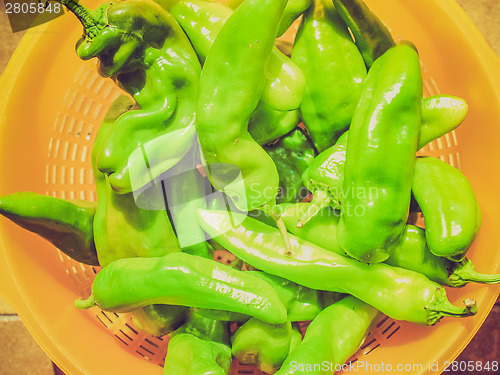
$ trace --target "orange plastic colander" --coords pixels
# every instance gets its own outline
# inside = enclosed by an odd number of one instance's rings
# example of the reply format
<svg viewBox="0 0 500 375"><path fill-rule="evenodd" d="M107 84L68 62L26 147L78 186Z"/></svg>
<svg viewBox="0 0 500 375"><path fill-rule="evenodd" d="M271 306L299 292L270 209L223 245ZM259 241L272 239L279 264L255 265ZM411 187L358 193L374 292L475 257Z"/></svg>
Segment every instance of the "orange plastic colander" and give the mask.
<svg viewBox="0 0 500 375"><path fill-rule="evenodd" d="M83 31L73 16L67 14L53 21L29 30L0 79L0 195L21 191L34 191L62 198L96 200L90 161L90 150L98 127L108 107L119 92L112 82L96 75L95 61L83 62L76 57L73 46ZM500 240L498 234L500 223L498 189L500 178L496 164L500 159L500 62L462 10L453 0L366 0L367 4L390 28L394 35L412 41L418 48L423 66L425 95L452 94L466 99L470 109L466 120L457 130L426 146L422 153L437 156L462 170L471 182L482 210L482 228L469 253L478 270L489 273L500 272ZM161 364L167 349L167 339L148 336L137 331L126 314L103 313L97 308L81 312L72 306L75 299L89 294L95 269L70 260L45 241L5 220L0 220L0 292L15 309L37 341L59 367L69 374L162 374ZM456 358L481 326L499 294L500 286L469 285L461 289L448 291L451 301L459 305L463 299L474 296L480 309L476 316L465 319L446 318L434 327L426 328L385 318L378 323L355 356L358 360L348 373L378 372L386 374L438 374ZM252 367L235 364L232 374L261 374ZM88 7L97 7L99 0L88 0Z"/></svg>

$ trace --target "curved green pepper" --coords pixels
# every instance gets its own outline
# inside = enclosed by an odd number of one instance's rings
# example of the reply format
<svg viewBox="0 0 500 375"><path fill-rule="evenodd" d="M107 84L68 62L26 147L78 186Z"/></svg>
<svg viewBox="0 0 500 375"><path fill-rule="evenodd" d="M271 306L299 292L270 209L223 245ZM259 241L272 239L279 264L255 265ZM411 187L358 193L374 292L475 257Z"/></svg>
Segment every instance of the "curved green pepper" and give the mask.
<svg viewBox="0 0 500 375"><path fill-rule="evenodd" d="M278 171L279 177L279 191L276 197L276 203L284 203L297 202L303 200L307 195L307 191L304 186L302 180L302 174L314 160L316 152L311 142L299 127L284 136L277 143L263 147L273 160Z"/></svg>
<svg viewBox="0 0 500 375"><path fill-rule="evenodd" d="M324 309L309 325L302 341L289 355L276 375L299 374L334 374L335 365L342 365L360 348L371 328L380 317L379 312L371 306L351 296L347 296L340 301Z"/></svg>
<svg viewBox="0 0 500 375"><path fill-rule="evenodd" d="M96 156L97 168L108 175L111 186L119 193L129 193L144 186L151 180L178 162L191 147L195 134L196 91L201 68L192 46L179 25L162 7L149 0L133 0L103 4L95 11L91 11L71 0L57 0L82 16L85 34L79 41L76 48L78 56L85 60L97 57L99 61L98 70L102 76L110 77L138 103L139 109L127 112L117 119Z"/></svg>
<svg viewBox="0 0 500 375"><path fill-rule="evenodd" d="M464 317L474 315L477 311L476 301L467 298L464 309L455 306L448 301L445 289L419 273L379 263L375 264L368 264L333 253L292 235L289 236L293 254L286 256L280 231L247 216L239 227L234 228L230 216L224 211L215 211L199 210L200 222L204 230L235 255L244 261L268 273L274 274L310 288L350 294L367 303L393 319L404 320L424 325L433 325L445 316ZM233 217L238 215L233 213Z"/></svg>
<svg viewBox="0 0 500 375"><path fill-rule="evenodd" d="M116 194L109 184L109 177L99 171L96 166L96 157L102 143L115 122L116 118L130 109L133 103L127 96L121 96L113 103L100 127L93 146L91 158L92 160L97 192L97 207L93 223L94 239L100 265L104 267L116 259L131 257L158 257L173 251L180 251L180 247L170 222L166 209L160 210L141 209L137 204L133 194Z"/></svg>
<svg viewBox="0 0 500 375"><path fill-rule="evenodd" d="M172 334L170 339L164 367L164 374L168 375L175 374L191 375L208 374L228 375L230 371L232 359L229 344L229 336L228 327L226 323L205 318L192 311L187 322Z"/></svg>
<svg viewBox="0 0 500 375"><path fill-rule="evenodd" d="M236 358L243 364L254 365L263 372L271 374L277 371L289 353L292 335L292 327L290 321L280 324L269 324L255 318L252 318L238 328L231 338L232 344L232 354Z"/></svg>
<svg viewBox="0 0 500 375"><path fill-rule="evenodd" d="M341 208L342 190L344 178L344 168L349 130L338 139L336 144L318 155L302 175L303 182L310 191L314 193L313 203L310 207L310 211L304 214L300 221L299 226L303 225L322 208L329 204L334 208ZM469 109L466 101L458 97L442 95L439 95L423 99L422 112L418 149L422 148L432 141L457 128L463 121Z"/></svg>
<svg viewBox="0 0 500 375"><path fill-rule="evenodd" d="M419 157L416 164L412 187L413 194L424 215L426 239L430 250L433 254L456 261L462 260L479 230L481 222L481 214L472 187L462 172L443 161L433 157Z"/></svg>
<svg viewBox="0 0 500 375"><path fill-rule="evenodd" d="M362 0L332 0L340 15L353 34L357 45L368 67L372 66L375 60L396 44L393 39L390 32L382 22L366 5Z"/></svg>
<svg viewBox="0 0 500 375"><path fill-rule="evenodd" d="M204 62L218 34L225 22L233 13L231 9L221 4L200 0L155 0L161 5L178 21L193 44L201 62ZM298 108L303 96L305 84L305 78L298 66L275 47L273 47L268 64L262 68L263 76L265 80L260 99L267 105L275 110L286 111ZM274 38L277 34L272 34L274 44ZM245 33L240 30L236 33ZM237 45L236 41L233 47Z"/></svg>
<svg viewBox="0 0 500 375"><path fill-rule="evenodd" d="M30 192L18 192L0 197L0 214L21 227L37 234L48 241L72 259L82 263L95 266L99 265L97 254L94 242L93 223L96 207L95 203L79 200L67 200Z"/></svg>
<svg viewBox="0 0 500 375"><path fill-rule="evenodd" d="M431 253L427 245L425 230L413 225L407 225L398 244L388 259L384 263L393 266L415 271L444 286L455 287L462 287L470 282L489 284L500 283L500 275L485 274L477 272L471 260L466 258L459 262L455 262L443 257L438 257ZM305 240L313 243L325 249L343 256L347 255L337 243L337 229L339 218L338 212L327 208L322 209L306 226L299 228L294 224L308 209L308 203L279 205L282 219L291 233Z"/></svg>
<svg viewBox="0 0 500 375"><path fill-rule="evenodd" d="M390 49L374 63L368 74L360 101L357 107L350 127L344 171L342 210L338 231L338 240L340 245L350 256L364 262L375 263L385 261L397 243L406 224L411 194L411 188L421 120L422 96L422 79L418 55L410 45L401 44Z"/></svg>
<svg viewBox="0 0 500 375"><path fill-rule="evenodd" d="M299 108L302 120L316 148L320 152L333 145L341 134L346 130L351 122L353 114L360 97L366 73L366 68L361 55L351 38L347 29L338 15L331 2L327 0L314 0L312 5L305 13L295 39L292 54L292 60L300 67L306 78L306 86L304 96Z"/></svg>
<svg viewBox="0 0 500 375"><path fill-rule="evenodd" d="M105 311L126 312L152 304L163 304L216 309L237 312L253 316L273 324L281 324L287 320L286 310L273 288L269 284L246 272L242 272L212 260L180 252L168 254L159 258L129 258L119 259L109 264L98 273L93 283L91 296L85 301L77 300L76 305L80 308L88 308L96 305Z"/></svg>
<svg viewBox="0 0 500 375"><path fill-rule="evenodd" d="M264 85L265 78L263 74L273 46L280 18L287 0L265 1L247 0L230 16L221 29L206 59L199 83L196 127L212 185L218 190L224 191L234 202L237 208L248 211L273 201L277 192L279 180L277 171L272 160L252 138L247 130L248 119L258 104ZM242 183L230 185L241 174Z"/></svg>

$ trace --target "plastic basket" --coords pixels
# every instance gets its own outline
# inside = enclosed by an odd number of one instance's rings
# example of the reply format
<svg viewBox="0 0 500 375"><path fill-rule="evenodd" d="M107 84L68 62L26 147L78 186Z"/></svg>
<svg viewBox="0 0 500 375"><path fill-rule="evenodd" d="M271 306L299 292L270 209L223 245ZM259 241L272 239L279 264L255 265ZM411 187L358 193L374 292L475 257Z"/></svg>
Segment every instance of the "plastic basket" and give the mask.
<svg viewBox="0 0 500 375"><path fill-rule="evenodd" d="M95 62L81 62L74 53L74 44L83 31L72 15L64 15L56 20L29 30L0 80L2 99L0 106L0 194L29 190L64 198L96 199L90 163L90 150L98 127L107 109L119 91L110 80L101 79L96 73ZM412 41L418 47L424 70L424 94L428 96L439 93L456 95L467 99L470 109L466 121L455 131L428 145L421 153L437 156L462 170L471 182L482 210L483 226L469 254L479 271L491 273L500 272L500 240L498 235L500 204L497 187L500 183L496 162L500 161L500 63L461 8L453 0L366 0L371 9L389 26L394 34ZM96 308L86 311L73 308L74 299L89 294L95 269L72 261L42 239L17 227L6 220L0 220L0 292L16 310L34 337L55 363L68 374L163 374L161 366L167 350L168 339L148 336L136 330L126 314L105 313ZM450 299L457 304L467 297L475 297L480 310L476 316L465 319L444 318L437 326L428 328L384 318L375 326L363 346L353 358L359 364L344 373L369 373L368 369L386 374L436 374L457 357L479 329L499 294L499 286L469 285L461 289L448 291ZM232 374L261 374L254 367L234 364ZM87 1L88 7L95 7L99 1ZM219 260L223 261L227 254L222 253Z"/></svg>

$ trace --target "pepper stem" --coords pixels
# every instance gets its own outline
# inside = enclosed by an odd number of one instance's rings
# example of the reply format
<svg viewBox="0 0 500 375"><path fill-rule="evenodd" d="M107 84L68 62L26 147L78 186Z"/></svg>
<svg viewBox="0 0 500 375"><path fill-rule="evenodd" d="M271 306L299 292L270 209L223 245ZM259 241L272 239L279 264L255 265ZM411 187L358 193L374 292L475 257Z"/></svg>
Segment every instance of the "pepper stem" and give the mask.
<svg viewBox="0 0 500 375"><path fill-rule="evenodd" d="M452 273L450 274L448 278L452 287L462 287L468 283L471 282L486 284L495 284L500 283L500 274L485 274L477 272L471 260L466 258L465 260L456 264L456 268L454 268Z"/></svg>
<svg viewBox="0 0 500 375"><path fill-rule="evenodd" d="M93 294L91 294L89 298L85 300L79 299L75 300L74 304L76 308L84 310L97 306L96 305L95 299Z"/></svg>
<svg viewBox="0 0 500 375"><path fill-rule="evenodd" d="M426 325L434 325L442 318L446 316L453 317L466 317L475 315L478 310L475 299L469 298L464 301L465 308L461 308L454 305L447 299L446 293L444 288L440 287L436 291L430 303L425 307L427 314L427 318Z"/></svg>
<svg viewBox="0 0 500 375"><path fill-rule="evenodd" d="M91 10L86 7L75 0L52 0L62 4L77 17L83 26L87 34L92 38L96 36L95 31L94 33L95 28L100 28L100 23Z"/></svg>
<svg viewBox="0 0 500 375"><path fill-rule="evenodd" d="M286 226L282 218L279 206L277 206L275 201L270 203L264 204L261 208L261 210L268 214L275 222L281 234L282 238L284 242L285 251L284 256L292 256L293 253L291 249L289 238Z"/></svg>
<svg viewBox="0 0 500 375"><path fill-rule="evenodd" d="M309 204L307 209L303 215L302 215L297 224L297 228L301 228L310 220L322 209L330 204L331 200L330 196L326 191L322 189L317 189L314 193L312 201Z"/></svg>

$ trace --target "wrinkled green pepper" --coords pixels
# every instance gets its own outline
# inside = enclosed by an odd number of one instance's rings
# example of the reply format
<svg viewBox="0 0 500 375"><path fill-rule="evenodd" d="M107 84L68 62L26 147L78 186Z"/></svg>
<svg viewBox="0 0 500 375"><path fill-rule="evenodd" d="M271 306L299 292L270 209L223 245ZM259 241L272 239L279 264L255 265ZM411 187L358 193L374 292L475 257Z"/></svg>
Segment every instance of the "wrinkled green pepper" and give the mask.
<svg viewBox="0 0 500 375"><path fill-rule="evenodd" d="M228 266L209 259L180 252L176 252L157 258L129 258L119 259L107 265L97 274L92 286L92 295L86 300L77 300L75 304L80 308L89 308L97 305L104 311L127 312L152 304L163 304L216 309L243 313L273 324L281 324L287 320L286 310L273 288L265 282L247 272L238 271Z"/></svg>
<svg viewBox="0 0 500 375"><path fill-rule="evenodd" d="M47 240L72 259L82 263L95 266L99 265L94 242L93 229L93 223L96 207L95 203L82 200L67 200L30 192L18 192L0 197L0 214L21 227L39 235Z"/></svg>
<svg viewBox="0 0 500 375"><path fill-rule="evenodd" d="M394 266L414 271L422 274L441 285L452 287L462 287L470 282L489 284L500 283L500 275L485 274L477 272L471 260L466 258L459 262L455 262L443 257L438 257L431 253L427 245L425 230L413 225L407 225L398 244L388 259L384 263ZM337 229L339 218L338 212L327 207L323 209L305 226L301 228L296 227L295 223L308 208L308 203L298 203L300 204L280 205L281 216L285 224L294 235L311 242L325 249L343 256L347 255L337 243Z"/></svg>
<svg viewBox="0 0 500 375"><path fill-rule="evenodd" d="M154 0L169 11L172 16L178 21L193 44L201 62L204 63L219 32L226 21L233 13L231 9L222 4L201 0ZM305 79L301 70L286 56L275 47L273 47L268 63L260 72L265 80L260 99L267 105L275 110L286 111L297 109L302 99L305 85ZM246 32L242 30L237 30L235 35ZM236 41L230 48L238 45ZM276 34L272 33L273 41Z"/></svg>
<svg viewBox="0 0 500 375"><path fill-rule="evenodd" d="M351 31L355 39L357 45L365 61L366 65L370 68L373 64L375 60L396 44L393 39L390 32L380 19L370 10L362 0L333 0L333 3L344 21Z"/></svg>
<svg viewBox="0 0 500 375"><path fill-rule="evenodd" d="M174 374L193 375L209 374L218 375L228 375L230 371L232 359L229 344L229 331L226 323L205 318L193 312L192 311L186 323L172 334L170 339L164 367L164 375L170 375Z"/></svg>
<svg viewBox="0 0 500 375"><path fill-rule="evenodd" d="M338 139L336 144L318 155L307 170L303 173L302 178L305 185L314 195L310 209L300 221L299 226L303 225L322 208L328 205L341 209L342 191L344 176L344 168L349 130ZM422 112L418 149L422 148L432 141L457 128L463 121L468 111L468 106L466 101L458 97L442 95L439 95L423 99Z"/></svg>
<svg viewBox="0 0 500 375"><path fill-rule="evenodd" d="M314 0L311 6L305 13L295 39L292 54L292 60L300 67L306 78L306 86L304 96L299 108L302 120L317 150L321 152L334 144L338 138L348 127L351 122L354 111L359 100L366 75L366 68L362 58L347 29L338 15L331 2L327 0Z"/></svg>
<svg viewBox="0 0 500 375"><path fill-rule="evenodd" d="M390 49L373 64L366 79L361 98L357 107L350 127L347 145L344 173L342 208L338 231L338 240L341 247L352 257L367 263L375 263L385 261L396 246L406 224L411 194L411 186L420 129L422 101L422 78L418 55L412 47L402 44Z"/></svg>
<svg viewBox="0 0 500 375"><path fill-rule="evenodd" d="M231 218L226 211L216 211L200 210L199 215L201 225L206 232L239 258L265 272L282 277L309 288L349 294L367 303L393 319L404 320L424 325L435 325L443 316L464 317L477 314L476 300L466 299L464 308L460 308L450 303L447 298L445 289L419 273L379 263L368 264L330 252L295 236L289 235L292 254L286 256L280 231L247 216L236 229L232 224ZM237 217L238 214L233 213L232 217Z"/></svg>
<svg viewBox="0 0 500 375"><path fill-rule="evenodd" d="M248 125L248 130L253 139L260 145L264 145L270 142L274 141L292 131L300 122L298 110L286 111L278 111L271 108L261 101L253 113L251 114Z"/></svg>
<svg viewBox="0 0 500 375"><path fill-rule="evenodd" d="M321 374L334 374L335 366L344 364L361 346L371 328L380 316L379 312L371 306L351 296L347 297L323 310L310 324L301 343L291 352L276 375Z"/></svg>
<svg viewBox="0 0 500 375"><path fill-rule="evenodd" d="M275 144L263 147L273 160L278 171L279 177L279 191L276 197L276 203L288 203L302 201L307 195L307 191L304 186L302 180L302 174L314 160L316 153L314 148L310 141L301 129L297 128L282 138Z"/></svg>
<svg viewBox="0 0 500 375"><path fill-rule="evenodd" d="M77 42L76 53L83 61L97 57L99 61L98 70L102 76L111 78L136 101L139 107L120 116L110 130L96 155L96 167L109 176L110 184L116 192L125 194L142 187L178 162L191 147L195 134L196 93L201 67L191 44L179 25L163 8L149 0L133 0L103 3L96 11L89 10L72 0L58 0L76 14L84 26L84 36Z"/></svg>
<svg viewBox="0 0 500 375"><path fill-rule="evenodd" d="M433 157L419 157L416 164L412 187L413 194L424 216L426 240L430 250L433 254L456 261L461 261L465 256L480 227L481 221L481 213L472 188L466 177L458 169L451 166L445 162Z"/></svg>
<svg viewBox="0 0 500 375"><path fill-rule="evenodd" d="M198 94L196 127L206 162L211 183L218 190L222 190L231 198L238 209L249 211L272 201L277 193L279 181L278 174L272 160L260 146L252 139L247 129L249 117L257 106L265 83L264 70L272 50L280 18L287 0L270 1L247 0L230 16L221 29L206 59L200 79ZM241 174L242 182L229 185Z"/></svg>

